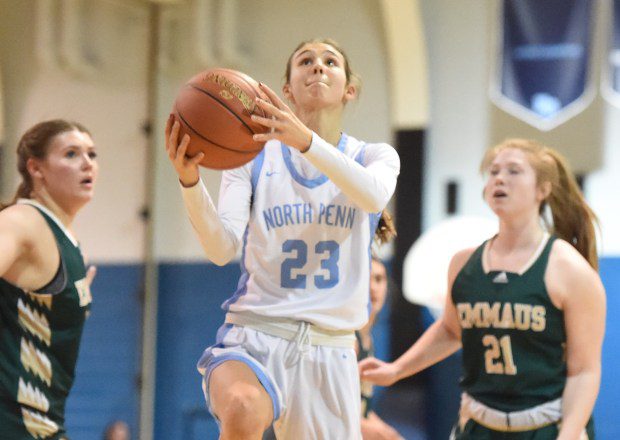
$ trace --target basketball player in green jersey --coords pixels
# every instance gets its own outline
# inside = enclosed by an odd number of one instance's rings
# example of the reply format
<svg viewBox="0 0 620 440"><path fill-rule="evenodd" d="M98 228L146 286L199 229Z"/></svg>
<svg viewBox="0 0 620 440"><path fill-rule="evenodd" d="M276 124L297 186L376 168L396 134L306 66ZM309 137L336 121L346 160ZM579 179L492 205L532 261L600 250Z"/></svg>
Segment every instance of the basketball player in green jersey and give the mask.
<svg viewBox="0 0 620 440"><path fill-rule="evenodd" d="M462 250L453 257L448 274L449 292L444 313L406 353L391 364L371 358L360 363L362 379L382 385L389 385L440 361L462 347L463 355L462 399L459 420L452 433L453 439L573 440L594 438L591 414L598 393L601 370L601 354L605 317L605 292L598 274L594 224L595 216L584 200L564 158L554 150L532 141L511 139L487 151L481 167L488 176L484 191L485 200L499 219L499 233L475 249ZM553 218L553 225L547 228L541 216L548 205Z"/></svg>
<svg viewBox="0 0 620 440"><path fill-rule="evenodd" d="M89 132L79 124L57 119L36 124L22 136L17 148L18 166L22 181L13 202L0 210L0 438L14 440L41 439L65 439L64 417L65 403L72 385L82 330L91 302L90 284L94 275L94 267L87 271L77 241L70 228L78 211L91 200L98 171L95 148Z"/></svg>

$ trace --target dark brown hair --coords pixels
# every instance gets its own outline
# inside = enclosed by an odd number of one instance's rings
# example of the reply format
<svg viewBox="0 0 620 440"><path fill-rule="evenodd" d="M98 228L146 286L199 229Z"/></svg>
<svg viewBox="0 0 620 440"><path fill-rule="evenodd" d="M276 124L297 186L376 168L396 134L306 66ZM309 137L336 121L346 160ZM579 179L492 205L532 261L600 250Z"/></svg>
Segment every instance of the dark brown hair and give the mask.
<svg viewBox="0 0 620 440"><path fill-rule="evenodd" d="M376 229L374 238L377 243L381 245L387 243L397 235L397 233L392 216L388 210L384 209L381 214L378 225Z"/></svg>
<svg viewBox="0 0 620 440"><path fill-rule="evenodd" d="M22 179L22 180L11 202L0 207L2 209L15 203L18 198L29 198L33 189L32 177L28 171L27 166L29 158L34 158L42 160L46 158L51 144L54 137L65 132L76 130L90 135L90 132L82 125L76 122L57 119L38 123L26 131L22 136L19 142L16 150L18 159L17 162L17 167Z"/></svg>
<svg viewBox="0 0 620 440"><path fill-rule="evenodd" d="M508 139L487 151L481 163L481 171L485 173L499 152L506 149L517 149L523 151L526 155L530 164L535 171L538 185L548 181L551 185L551 191L548 197L540 204L539 213L543 217L545 206L549 206L552 215L553 225L549 225L554 234L573 245L577 250L589 263L593 268L598 269L598 260L595 227L598 223L597 217L585 200L566 159L558 151L532 140L520 139Z"/></svg>

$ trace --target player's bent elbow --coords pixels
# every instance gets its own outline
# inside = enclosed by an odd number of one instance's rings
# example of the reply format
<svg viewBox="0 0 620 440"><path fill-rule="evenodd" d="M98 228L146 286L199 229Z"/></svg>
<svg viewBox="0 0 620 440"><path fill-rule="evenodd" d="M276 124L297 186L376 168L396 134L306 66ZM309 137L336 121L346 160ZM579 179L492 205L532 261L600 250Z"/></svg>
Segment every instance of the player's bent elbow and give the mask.
<svg viewBox="0 0 620 440"><path fill-rule="evenodd" d="M233 252L225 251L227 250L217 252L217 253L212 252L212 250L207 248L203 246L207 259L214 264L221 267L227 265L236 255L234 251Z"/></svg>
<svg viewBox="0 0 620 440"><path fill-rule="evenodd" d="M207 258L214 264L221 267L226 265L233 259L227 256L223 257L219 256L209 256L208 254Z"/></svg>
<svg viewBox="0 0 620 440"><path fill-rule="evenodd" d="M589 359L585 362L572 361L571 359L568 359L567 364L567 377L572 377L582 375L586 375L600 378L602 370L602 366L600 361L595 359Z"/></svg>
<svg viewBox="0 0 620 440"><path fill-rule="evenodd" d="M372 198L368 198L358 205L363 211L369 214L379 213L386 207L389 200L384 200L382 197L381 199L377 197Z"/></svg>
<svg viewBox="0 0 620 440"><path fill-rule="evenodd" d="M458 330L454 328L447 322L443 319L441 321L441 326L446 336L450 339L456 342L461 343L461 335L460 335Z"/></svg>

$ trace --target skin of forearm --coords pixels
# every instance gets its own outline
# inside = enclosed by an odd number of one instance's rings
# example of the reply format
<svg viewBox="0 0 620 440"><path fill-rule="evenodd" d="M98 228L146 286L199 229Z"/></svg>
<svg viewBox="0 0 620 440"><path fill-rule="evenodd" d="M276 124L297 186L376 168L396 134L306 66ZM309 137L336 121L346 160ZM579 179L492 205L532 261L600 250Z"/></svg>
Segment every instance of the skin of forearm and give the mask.
<svg viewBox="0 0 620 440"><path fill-rule="evenodd" d="M461 346L459 338L447 328L442 320L438 320L433 324L411 348L395 361L399 371L398 378L399 380L414 374L446 358L458 350Z"/></svg>
<svg viewBox="0 0 620 440"><path fill-rule="evenodd" d="M584 371L578 374L568 376L564 391L562 404L563 418L558 440L575 440L579 439L582 432L589 419L594 406L600 383L600 365L597 369Z"/></svg>

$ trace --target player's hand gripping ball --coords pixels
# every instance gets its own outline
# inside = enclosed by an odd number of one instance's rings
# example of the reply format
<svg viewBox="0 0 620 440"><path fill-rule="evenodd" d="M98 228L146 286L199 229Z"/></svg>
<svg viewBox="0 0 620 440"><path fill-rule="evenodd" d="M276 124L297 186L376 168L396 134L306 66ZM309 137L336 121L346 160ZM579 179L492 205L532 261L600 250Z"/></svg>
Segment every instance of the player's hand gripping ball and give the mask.
<svg viewBox="0 0 620 440"><path fill-rule="evenodd" d="M200 165L213 169L229 169L238 167L252 160L264 148L264 142L255 142L252 137L255 133L263 133L268 129L252 120L251 116L255 114L266 117L265 113L255 103L256 97L271 102L264 92L260 90L257 82L246 74L234 70L219 68L213 68L200 73L191 78L178 93L174 105L173 112L175 119L180 122L179 140L186 133L192 138L187 149L187 156L193 156L200 152L205 153Z"/></svg>

